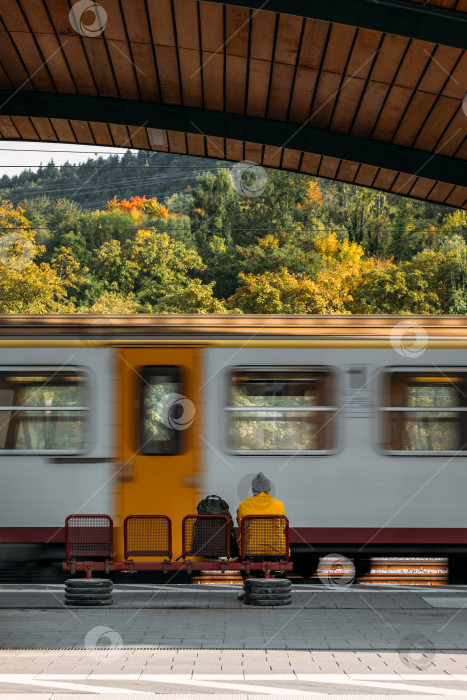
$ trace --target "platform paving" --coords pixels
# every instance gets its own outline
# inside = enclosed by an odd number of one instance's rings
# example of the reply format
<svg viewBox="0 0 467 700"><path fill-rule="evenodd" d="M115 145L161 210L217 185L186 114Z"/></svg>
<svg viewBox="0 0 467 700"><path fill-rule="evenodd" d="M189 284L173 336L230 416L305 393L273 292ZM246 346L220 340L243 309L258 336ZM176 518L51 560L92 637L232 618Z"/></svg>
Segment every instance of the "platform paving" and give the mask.
<svg viewBox="0 0 467 700"><path fill-rule="evenodd" d="M236 698L275 697L346 698L467 697L467 586L402 588L361 585L336 590L324 586L294 585L292 606L254 609L237 600L238 586L158 586L131 584L115 585L114 606L107 608L67 608L63 603L63 586L13 585L0 586L0 698L60 700L99 696L102 700L136 696L161 699L177 698L202 700L206 697ZM452 600L453 607L446 607L446 599Z"/></svg>

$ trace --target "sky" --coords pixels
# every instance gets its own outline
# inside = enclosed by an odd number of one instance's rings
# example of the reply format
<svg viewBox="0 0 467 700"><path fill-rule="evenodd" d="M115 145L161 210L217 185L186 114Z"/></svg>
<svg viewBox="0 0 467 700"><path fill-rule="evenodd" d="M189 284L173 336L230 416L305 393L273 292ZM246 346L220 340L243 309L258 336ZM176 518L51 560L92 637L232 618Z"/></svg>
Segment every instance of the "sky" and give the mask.
<svg viewBox="0 0 467 700"><path fill-rule="evenodd" d="M93 158L97 155L116 154L123 154L129 149L121 149L113 147L105 147L36 142L29 142L0 140L0 177L4 175L13 176L28 168L35 171L41 164L46 165L52 158L56 165L64 164L66 161L77 164L86 161L89 157Z"/></svg>

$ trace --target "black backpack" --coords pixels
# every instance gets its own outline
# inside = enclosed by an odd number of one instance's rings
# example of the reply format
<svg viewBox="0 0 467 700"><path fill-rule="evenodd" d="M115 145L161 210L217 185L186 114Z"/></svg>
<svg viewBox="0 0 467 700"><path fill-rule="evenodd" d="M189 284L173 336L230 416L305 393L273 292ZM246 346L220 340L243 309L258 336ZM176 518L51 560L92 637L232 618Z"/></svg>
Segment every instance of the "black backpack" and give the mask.
<svg viewBox="0 0 467 700"><path fill-rule="evenodd" d="M215 532L211 533L208 523L205 521L201 527L202 520L198 520L195 524L193 530L191 546L191 554L220 556L224 556L226 553L222 544L226 540L220 531L217 536ZM235 534L232 517L230 513L228 504L223 499L216 495L209 495L200 501L197 506L197 513L200 515L219 515L228 516L230 523L230 557L237 557L239 553L238 546ZM218 523L214 526L218 529Z"/></svg>

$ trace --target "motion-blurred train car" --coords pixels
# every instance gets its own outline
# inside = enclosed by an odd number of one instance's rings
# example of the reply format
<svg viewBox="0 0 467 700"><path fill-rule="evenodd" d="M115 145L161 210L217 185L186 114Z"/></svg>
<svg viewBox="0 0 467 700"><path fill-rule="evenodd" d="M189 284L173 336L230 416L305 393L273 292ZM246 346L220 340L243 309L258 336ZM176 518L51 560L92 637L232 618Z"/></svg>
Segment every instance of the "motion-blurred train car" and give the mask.
<svg viewBox="0 0 467 700"><path fill-rule="evenodd" d="M252 476L262 470L273 481L273 494L284 501L291 526L291 550L298 570L311 568L319 555L335 552L358 558L380 555L449 555L455 563L467 552L467 319L461 317L285 316L110 316L0 316L0 561L4 570L16 565L22 570L64 559L64 520L70 513L109 513L117 526L116 557L122 557L121 524L127 514L166 514L173 520L174 557L180 556L181 522L203 496L214 493L226 500L234 513L240 501L248 496Z"/></svg>

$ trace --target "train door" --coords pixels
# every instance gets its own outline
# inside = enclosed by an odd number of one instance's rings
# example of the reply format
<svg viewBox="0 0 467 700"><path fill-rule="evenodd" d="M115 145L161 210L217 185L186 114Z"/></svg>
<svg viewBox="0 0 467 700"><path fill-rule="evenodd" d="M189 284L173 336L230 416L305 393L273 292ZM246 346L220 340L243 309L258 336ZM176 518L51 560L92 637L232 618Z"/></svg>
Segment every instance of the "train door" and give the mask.
<svg viewBox="0 0 467 700"><path fill-rule="evenodd" d="M132 514L165 514L171 518L173 531L173 550L175 559L181 554L181 522L185 515L196 511L199 473L198 456L199 442L196 438L200 422L199 407L195 398L198 385L198 351L192 348L120 349L118 357L120 394L119 423L119 463L117 469L117 510L121 526L125 517ZM120 526L117 539L117 555L123 556L122 530Z"/></svg>

